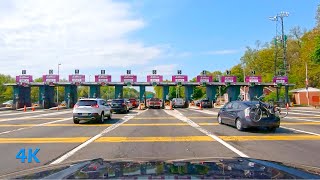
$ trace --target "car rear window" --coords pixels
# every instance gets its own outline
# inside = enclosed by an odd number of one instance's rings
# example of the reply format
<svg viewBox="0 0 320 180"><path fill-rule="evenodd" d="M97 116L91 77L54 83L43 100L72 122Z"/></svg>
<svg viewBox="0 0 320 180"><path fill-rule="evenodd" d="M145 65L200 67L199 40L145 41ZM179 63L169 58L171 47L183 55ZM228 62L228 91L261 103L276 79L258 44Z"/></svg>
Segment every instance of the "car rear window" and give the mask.
<svg viewBox="0 0 320 180"><path fill-rule="evenodd" d="M119 99L121 100L112 100L112 103L123 103L125 101L123 100Z"/></svg>
<svg viewBox="0 0 320 180"><path fill-rule="evenodd" d="M160 101L160 99L156 98L152 98L149 100L154 101Z"/></svg>
<svg viewBox="0 0 320 180"><path fill-rule="evenodd" d="M247 106L253 106L260 103L257 101L244 101L243 104L245 104Z"/></svg>
<svg viewBox="0 0 320 180"><path fill-rule="evenodd" d="M209 102L209 100L202 100L202 102Z"/></svg>
<svg viewBox="0 0 320 180"><path fill-rule="evenodd" d="M88 106L97 105L97 101L93 100L81 100L77 103L79 107L80 106Z"/></svg>

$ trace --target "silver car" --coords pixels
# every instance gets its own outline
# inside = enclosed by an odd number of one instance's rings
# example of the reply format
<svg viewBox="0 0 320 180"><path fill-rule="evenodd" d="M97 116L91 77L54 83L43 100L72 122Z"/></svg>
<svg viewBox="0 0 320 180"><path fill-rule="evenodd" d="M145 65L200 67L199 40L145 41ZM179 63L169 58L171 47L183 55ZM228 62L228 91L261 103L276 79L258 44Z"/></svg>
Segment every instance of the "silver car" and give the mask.
<svg viewBox="0 0 320 180"><path fill-rule="evenodd" d="M84 99L80 99L75 105L73 111L73 121L76 125L77 124L82 120L86 120L87 121L91 120L95 120L100 123L104 123L105 117L109 119L111 119L112 114L110 105L103 99L98 99L86 98Z"/></svg>

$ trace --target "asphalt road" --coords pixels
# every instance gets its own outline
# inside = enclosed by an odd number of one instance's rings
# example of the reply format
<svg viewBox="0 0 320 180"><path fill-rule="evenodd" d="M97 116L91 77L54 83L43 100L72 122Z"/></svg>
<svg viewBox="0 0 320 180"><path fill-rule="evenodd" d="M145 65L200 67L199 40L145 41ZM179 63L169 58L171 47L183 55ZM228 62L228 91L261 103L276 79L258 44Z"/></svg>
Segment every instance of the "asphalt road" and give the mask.
<svg viewBox="0 0 320 180"><path fill-rule="evenodd" d="M242 132L238 131L233 127L225 125L219 125L216 120L218 109L209 109L201 110L189 108L190 109L161 110L163 109L133 110L128 114L113 114L113 120L107 120L103 125L92 122L77 124L73 124L71 110L47 111L42 110L25 112L9 111L0 111L0 175L48 164L55 164L86 159L99 158L111 159L118 158L136 158L140 157L158 159L181 159L211 157L235 157L239 156L310 165L320 167L320 110L316 109L290 108L289 116L281 120L281 126L274 133L261 129L252 129ZM37 156L41 163L21 163L19 159L16 159L16 155L21 148L41 148Z"/></svg>

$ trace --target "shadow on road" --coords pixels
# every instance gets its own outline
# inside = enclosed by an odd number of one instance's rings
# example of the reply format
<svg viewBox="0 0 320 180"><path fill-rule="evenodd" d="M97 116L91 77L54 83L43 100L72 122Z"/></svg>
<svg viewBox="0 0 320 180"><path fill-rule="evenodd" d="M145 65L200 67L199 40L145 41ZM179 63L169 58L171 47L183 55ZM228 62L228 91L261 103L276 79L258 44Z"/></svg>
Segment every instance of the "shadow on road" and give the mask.
<svg viewBox="0 0 320 180"><path fill-rule="evenodd" d="M112 120L105 119L103 124L115 124L117 122L121 120L122 119L118 119L114 118L115 119L110 119ZM97 125L102 124L96 121L92 120L91 121L81 122L79 123L82 125L92 125L96 124Z"/></svg>

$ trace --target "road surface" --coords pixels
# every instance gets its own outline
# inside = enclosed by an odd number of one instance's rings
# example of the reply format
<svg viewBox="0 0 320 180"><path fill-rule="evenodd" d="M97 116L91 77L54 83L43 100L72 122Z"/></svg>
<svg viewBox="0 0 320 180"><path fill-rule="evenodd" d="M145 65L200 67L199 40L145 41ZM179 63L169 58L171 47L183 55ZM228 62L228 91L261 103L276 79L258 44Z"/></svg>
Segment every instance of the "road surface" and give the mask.
<svg viewBox="0 0 320 180"><path fill-rule="evenodd" d="M91 122L79 124L73 124L71 110L42 110L22 112L14 111L0 111L0 175L48 164L56 164L99 157L104 159L145 157L162 160L213 157L235 157L239 156L310 165L320 167L320 111L316 109L291 108L289 116L281 121L281 126L274 133L261 129L251 129L247 131L241 132L230 126L218 124L216 120L218 109L209 109L201 110L190 108L186 109L165 110L161 109L133 110L128 114L113 114L113 119L101 124ZM15 157L21 148L40 148L37 156L41 163L22 163Z"/></svg>

